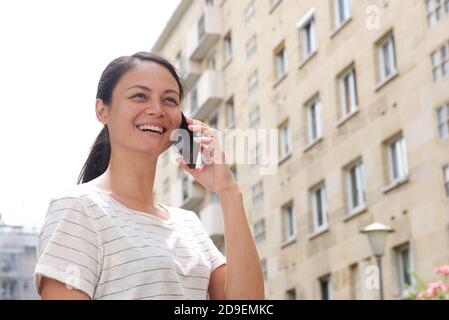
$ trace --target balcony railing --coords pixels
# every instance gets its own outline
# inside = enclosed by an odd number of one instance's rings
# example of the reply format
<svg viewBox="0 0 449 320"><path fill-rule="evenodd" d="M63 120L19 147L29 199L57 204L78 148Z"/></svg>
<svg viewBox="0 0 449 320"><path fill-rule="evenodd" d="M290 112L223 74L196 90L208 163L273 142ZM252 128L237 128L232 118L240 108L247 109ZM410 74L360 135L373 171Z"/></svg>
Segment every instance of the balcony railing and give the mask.
<svg viewBox="0 0 449 320"><path fill-rule="evenodd" d="M210 113L223 101L224 95L224 84L223 75L221 72L214 70L206 70L198 81L195 89L190 92L190 98L191 105L190 112L193 117L200 120L205 120Z"/></svg>
<svg viewBox="0 0 449 320"><path fill-rule="evenodd" d="M218 7L210 6L205 6L203 14L201 16L189 32L188 34L187 47L187 51L189 59L196 60L201 60L205 58L208 53L217 42L222 34L222 23L221 12Z"/></svg>
<svg viewBox="0 0 449 320"><path fill-rule="evenodd" d="M173 186L171 193L171 206L181 207L187 210L193 210L198 207L203 200L205 191L203 187L190 176L184 175L183 177L177 180Z"/></svg>
<svg viewBox="0 0 449 320"><path fill-rule="evenodd" d="M205 207L200 213L199 216L204 228L214 243L220 243L224 236L224 227L222 211L220 203L216 202L212 202Z"/></svg>

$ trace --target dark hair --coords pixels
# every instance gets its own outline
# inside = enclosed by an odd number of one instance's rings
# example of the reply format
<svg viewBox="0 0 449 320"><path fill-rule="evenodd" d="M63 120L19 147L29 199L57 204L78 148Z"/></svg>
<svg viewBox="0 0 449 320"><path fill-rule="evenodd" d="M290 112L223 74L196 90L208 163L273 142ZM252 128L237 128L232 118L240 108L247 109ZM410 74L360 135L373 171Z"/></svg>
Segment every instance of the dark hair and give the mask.
<svg viewBox="0 0 449 320"><path fill-rule="evenodd" d="M176 81L179 87L180 99L182 101L184 94L183 84L179 75L176 69L168 60L161 56L154 53L146 52L139 52L129 56L122 56L110 62L103 72L98 84L96 99L101 99L107 105L111 103L112 99L113 91L118 82L124 74L130 70L139 62L150 61L158 64L164 67L169 71ZM104 173L108 167L111 153L111 144L110 144L108 127L105 125L97 137L92 147L88 157L79 175L77 184L89 182Z"/></svg>

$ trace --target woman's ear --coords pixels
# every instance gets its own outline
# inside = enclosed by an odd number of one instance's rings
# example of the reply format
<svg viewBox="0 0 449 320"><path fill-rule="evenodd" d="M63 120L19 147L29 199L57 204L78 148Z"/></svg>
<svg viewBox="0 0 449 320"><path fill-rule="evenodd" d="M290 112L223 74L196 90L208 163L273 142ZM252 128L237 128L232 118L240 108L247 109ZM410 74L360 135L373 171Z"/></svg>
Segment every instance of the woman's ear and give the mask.
<svg viewBox="0 0 449 320"><path fill-rule="evenodd" d="M109 106L105 105L102 99L96 99L96 116L99 121L103 124L105 125L108 124L109 114Z"/></svg>

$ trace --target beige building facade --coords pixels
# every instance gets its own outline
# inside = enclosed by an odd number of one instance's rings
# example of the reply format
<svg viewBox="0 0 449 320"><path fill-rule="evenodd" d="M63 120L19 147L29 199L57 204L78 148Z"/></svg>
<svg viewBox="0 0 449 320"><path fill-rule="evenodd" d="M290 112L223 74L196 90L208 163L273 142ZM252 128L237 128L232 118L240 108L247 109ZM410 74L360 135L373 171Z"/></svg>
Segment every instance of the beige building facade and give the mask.
<svg viewBox="0 0 449 320"><path fill-rule="evenodd" d="M357 0L239 0L182 0L152 49L175 63L188 89L183 108L187 113L219 129L278 129L276 174L260 174L261 145L248 147L248 163L230 164L244 196L245 206L258 248L266 280L267 299L377 299L379 295L376 266L366 236L359 231L377 221L395 229L389 236L382 261L385 299L407 298L408 287L415 284L408 271L415 271L426 281L437 280L434 269L449 262L449 0ZM159 160L155 195L162 201L197 212L215 243L225 252L222 219L218 199L177 168L167 153Z"/></svg>

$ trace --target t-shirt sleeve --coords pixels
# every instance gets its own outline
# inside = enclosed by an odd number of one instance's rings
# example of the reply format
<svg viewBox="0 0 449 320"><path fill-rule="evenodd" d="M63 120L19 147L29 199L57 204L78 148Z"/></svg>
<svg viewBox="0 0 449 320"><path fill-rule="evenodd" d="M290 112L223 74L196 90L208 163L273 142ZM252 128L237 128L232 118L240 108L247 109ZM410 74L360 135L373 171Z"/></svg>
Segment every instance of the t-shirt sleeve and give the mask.
<svg viewBox="0 0 449 320"><path fill-rule="evenodd" d="M54 279L66 284L68 289L73 288L83 291L92 299L101 271L102 252L101 247L101 240L97 231L94 217L92 217L84 204L82 199L77 197L60 197L51 199L44 223L39 232L36 246L37 262L34 273L36 289L39 295L42 276Z"/></svg>
<svg viewBox="0 0 449 320"><path fill-rule="evenodd" d="M194 222L196 226L196 234L198 235L198 239L203 252L208 256L209 261L211 264L211 273L220 266L227 263L226 258L217 247L212 240L205 229L201 221L198 217L197 214L192 211L191 213L193 216ZM217 214L221 214L218 211Z"/></svg>

